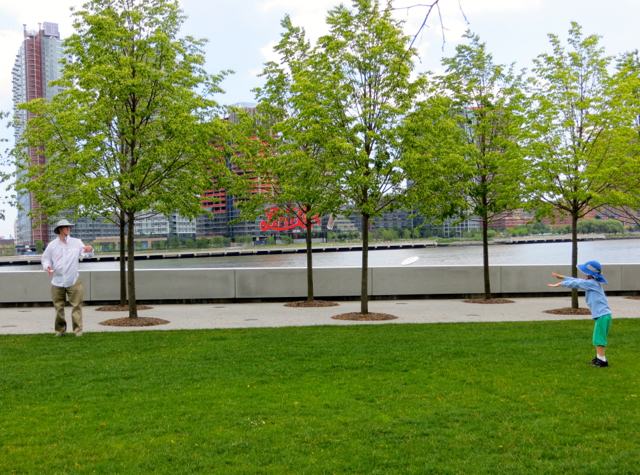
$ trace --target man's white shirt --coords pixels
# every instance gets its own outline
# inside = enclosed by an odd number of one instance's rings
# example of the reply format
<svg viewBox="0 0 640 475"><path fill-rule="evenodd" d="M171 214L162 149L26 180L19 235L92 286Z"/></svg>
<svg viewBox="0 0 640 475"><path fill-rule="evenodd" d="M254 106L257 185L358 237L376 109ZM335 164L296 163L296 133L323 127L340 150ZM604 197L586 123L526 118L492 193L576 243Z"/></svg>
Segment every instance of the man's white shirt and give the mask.
<svg viewBox="0 0 640 475"><path fill-rule="evenodd" d="M79 239L67 236L65 244L61 239L57 238L48 245L42 256L41 262L45 272L50 265L53 274L52 285L65 288L73 286L77 281L79 277L78 265L79 263L79 257L92 257L95 251L83 252L84 243Z"/></svg>

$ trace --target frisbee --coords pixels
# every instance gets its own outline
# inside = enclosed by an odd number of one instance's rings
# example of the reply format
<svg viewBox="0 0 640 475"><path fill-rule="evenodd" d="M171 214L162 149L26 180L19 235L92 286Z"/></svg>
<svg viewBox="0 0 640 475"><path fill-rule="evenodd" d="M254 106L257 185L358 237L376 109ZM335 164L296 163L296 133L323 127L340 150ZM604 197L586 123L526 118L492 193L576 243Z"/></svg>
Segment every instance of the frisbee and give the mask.
<svg viewBox="0 0 640 475"><path fill-rule="evenodd" d="M416 256L412 257L410 257L406 259L401 262L401 265L409 265L415 262L420 258Z"/></svg>

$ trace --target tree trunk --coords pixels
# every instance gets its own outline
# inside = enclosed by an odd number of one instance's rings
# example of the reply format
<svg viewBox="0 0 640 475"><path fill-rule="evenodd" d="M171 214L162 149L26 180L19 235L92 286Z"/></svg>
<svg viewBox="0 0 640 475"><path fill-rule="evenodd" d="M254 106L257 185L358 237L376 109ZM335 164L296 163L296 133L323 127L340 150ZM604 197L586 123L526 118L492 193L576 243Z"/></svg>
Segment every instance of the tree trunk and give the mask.
<svg viewBox="0 0 640 475"><path fill-rule="evenodd" d="M368 314L368 253L369 235L368 237L369 217L367 214L363 214L362 217L363 240L362 251L362 267L361 290L361 314Z"/></svg>
<svg viewBox="0 0 640 475"><path fill-rule="evenodd" d="M312 252L312 229L309 210L311 208L307 208L307 211L305 215L306 219L306 242L307 264L307 301L314 301L313 275Z"/></svg>
<svg viewBox="0 0 640 475"><path fill-rule="evenodd" d="M488 220L485 214L482 219L482 223L483 253L483 262L484 284L484 293L487 300L491 299L490 277L489 266L489 260L488 237Z"/></svg>
<svg viewBox="0 0 640 475"><path fill-rule="evenodd" d="M578 249L577 230L578 212L574 210L572 213L572 257L571 276L575 278L579 276L577 274L578 256ZM577 289L572 289L571 298L571 309L579 309L578 297Z"/></svg>
<svg viewBox="0 0 640 475"><path fill-rule="evenodd" d="M119 251L120 257L119 261L120 267L120 305L123 306L127 305L127 287L126 262L126 253L125 249L126 245L125 232L125 227L126 219L123 211L121 211L119 216L120 232L120 242Z"/></svg>
<svg viewBox="0 0 640 475"><path fill-rule="evenodd" d="M134 254L135 250L134 235L134 213L129 212L127 213L128 223L127 231L128 230L127 248L128 256L128 284L129 306L129 318L138 318L135 290L135 265Z"/></svg>

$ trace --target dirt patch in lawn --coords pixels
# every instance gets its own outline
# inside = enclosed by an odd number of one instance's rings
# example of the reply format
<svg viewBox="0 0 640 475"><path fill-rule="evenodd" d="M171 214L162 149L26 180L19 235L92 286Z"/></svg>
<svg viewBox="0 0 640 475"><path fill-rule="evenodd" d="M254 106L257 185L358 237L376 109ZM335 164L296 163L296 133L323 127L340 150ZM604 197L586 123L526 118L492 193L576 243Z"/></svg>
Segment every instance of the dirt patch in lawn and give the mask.
<svg viewBox="0 0 640 475"><path fill-rule="evenodd" d="M330 318L338 320L363 321L378 321L393 320L399 318L390 314L378 313L371 313L363 314L359 312L354 312L337 315Z"/></svg>
<svg viewBox="0 0 640 475"><path fill-rule="evenodd" d="M481 298L479 299L471 299L463 300L464 303L488 304L504 304L515 303L514 301L506 299L497 298L487 299Z"/></svg>
<svg viewBox="0 0 640 475"><path fill-rule="evenodd" d="M591 315L591 311L587 308L581 308L575 309L568 307L565 308L555 309L543 311L545 313L557 315Z"/></svg>
<svg viewBox="0 0 640 475"><path fill-rule="evenodd" d="M635 300L640 300L640 296L629 296L625 297L626 299Z"/></svg>
<svg viewBox="0 0 640 475"><path fill-rule="evenodd" d="M132 319L132 318L125 317L123 318L112 319L102 322L98 324L106 326L131 327L142 327L162 325L170 323L169 321L157 318L147 317L140 317Z"/></svg>
<svg viewBox="0 0 640 475"><path fill-rule="evenodd" d="M320 300L316 300L310 301L306 300L304 301L299 301L286 303L284 306L287 307L301 308L302 307L306 308L321 307L327 307L338 306L339 304L335 302L326 301Z"/></svg>

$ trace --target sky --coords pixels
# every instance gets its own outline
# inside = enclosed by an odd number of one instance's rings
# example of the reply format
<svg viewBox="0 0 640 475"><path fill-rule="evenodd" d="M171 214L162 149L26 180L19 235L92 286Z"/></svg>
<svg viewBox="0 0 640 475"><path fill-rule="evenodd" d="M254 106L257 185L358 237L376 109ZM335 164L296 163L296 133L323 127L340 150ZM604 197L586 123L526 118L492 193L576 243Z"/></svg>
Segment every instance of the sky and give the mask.
<svg viewBox="0 0 640 475"><path fill-rule="evenodd" d="M640 49L640 0L485 0L440 0L443 30L438 16L432 13L425 29L416 41L419 55L416 71L442 72L440 58L453 56L467 28L479 35L497 64L515 64L517 69L532 68L532 59L541 54L551 52L547 34L552 33L565 40L572 20L582 25L584 35L596 34L602 37L601 44L609 55L616 56L626 51ZM288 13L294 24L305 28L310 39L314 40L327 32L325 20L328 10L340 4L351 5L351 0L207 0L180 0L186 19L180 34L209 39L206 46L207 70L213 74L227 69L235 71L221 84L226 93L217 97L219 104L254 101L252 90L263 83L258 75L267 61L274 60L273 47L280 39L282 18ZM10 111L12 107L11 70L23 37L23 23L30 30L37 29L40 22L58 23L63 39L72 33L70 7L82 7L83 0L0 0L0 111ZM421 6L434 0L395 0L396 15L406 21L405 32L413 36L424 19L426 8ZM16 210L5 206L6 220L0 222L0 236L7 238L13 233ZM6 123L0 124L0 139L5 138L9 142L0 144L0 155L7 146L13 146L13 131L5 127ZM0 185L0 196L4 196L4 185Z"/></svg>

